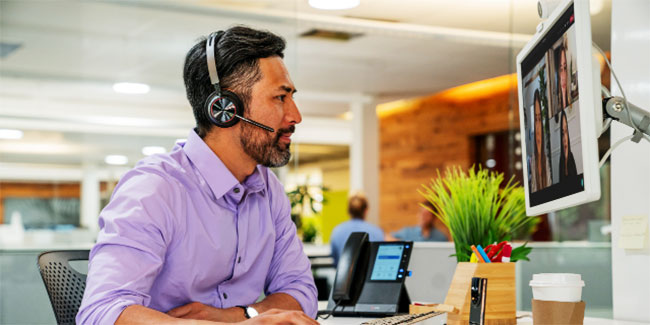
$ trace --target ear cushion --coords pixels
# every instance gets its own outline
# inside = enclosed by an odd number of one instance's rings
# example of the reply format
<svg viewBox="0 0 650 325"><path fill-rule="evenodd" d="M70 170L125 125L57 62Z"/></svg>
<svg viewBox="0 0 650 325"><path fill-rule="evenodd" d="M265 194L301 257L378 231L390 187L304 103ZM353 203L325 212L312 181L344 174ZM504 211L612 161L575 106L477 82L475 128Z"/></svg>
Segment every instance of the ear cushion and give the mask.
<svg viewBox="0 0 650 325"><path fill-rule="evenodd" d="M219 95L215 92L210 95L206 101L206 105L208 112L208 116L212 122L214 124L219 127L226 128L235 125L240 119L235 115L243 116L244 106L243 108L243 103L235 93L225 90Z"/></svg>

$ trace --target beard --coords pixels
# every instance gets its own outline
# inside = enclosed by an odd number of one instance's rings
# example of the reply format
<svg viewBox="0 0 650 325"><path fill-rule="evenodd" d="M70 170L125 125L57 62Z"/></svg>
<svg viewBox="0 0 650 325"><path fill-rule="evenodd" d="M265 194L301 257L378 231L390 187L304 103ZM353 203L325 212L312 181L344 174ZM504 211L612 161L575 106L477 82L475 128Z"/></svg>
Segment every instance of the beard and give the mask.
<svg viewBox="0 0 650 325"><path fill-rule="evenodd" d="M285 134L295 132L295 125L285 129L279 129L272 133L250 124L242 122L240 142L246 154L253 158L257 163L266 167L280 167L286 165L289 161L291 157L290 148L290 144L280 143L280 138Z"/></svg>

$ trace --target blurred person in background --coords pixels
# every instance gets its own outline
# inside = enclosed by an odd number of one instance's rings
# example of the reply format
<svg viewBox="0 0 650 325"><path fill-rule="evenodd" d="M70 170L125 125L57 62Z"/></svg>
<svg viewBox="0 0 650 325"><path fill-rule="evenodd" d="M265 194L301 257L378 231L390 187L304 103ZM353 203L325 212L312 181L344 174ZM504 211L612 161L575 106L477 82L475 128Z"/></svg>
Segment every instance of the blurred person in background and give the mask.
<svg viewBox="0 0 650 325"><path fill-rule="evenodd" d="M350 196L348 203L348 212L352 220L350 220L340 224L333 229L330 239L331 253L334 259L335 265L338 265L339 258L347 240L351 233L356 232L365 232L369 234L370 241L382 241L384 237L384 232L378 227L365 221L366 216L368 209L368 202L366 197L361 192Z"/></svg>
<svg viewBox="0 0 650 325"><path fill-rule="evenodd" d="M405 241L435 241L442 242L451 240L451 236L448 229L429 209L435 211L435 207L428 201L425 201L420 204L417 215L417 221L419 223L415 226L405 227L389 235L387 233L385 240L390 241L400 240Z"/></svg>

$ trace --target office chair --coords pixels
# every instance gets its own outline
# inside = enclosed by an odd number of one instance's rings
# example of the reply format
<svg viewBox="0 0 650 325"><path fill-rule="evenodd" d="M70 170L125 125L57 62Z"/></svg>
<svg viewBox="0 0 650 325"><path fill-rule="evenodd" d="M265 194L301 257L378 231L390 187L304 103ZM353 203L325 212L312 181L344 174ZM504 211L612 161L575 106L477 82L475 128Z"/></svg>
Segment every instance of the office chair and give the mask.
<svg viewBox="0 0 650 325"><path fill-rule="evenodd" d="M38 257L38 266L52 305L53 310L58 324L75 324L75 318L81 303L85 288L87 275L78 272L70 266L69 262L75 260L88 260L89 256L89 250L72 250L68 251L51 251L41 253Z"/></svg>

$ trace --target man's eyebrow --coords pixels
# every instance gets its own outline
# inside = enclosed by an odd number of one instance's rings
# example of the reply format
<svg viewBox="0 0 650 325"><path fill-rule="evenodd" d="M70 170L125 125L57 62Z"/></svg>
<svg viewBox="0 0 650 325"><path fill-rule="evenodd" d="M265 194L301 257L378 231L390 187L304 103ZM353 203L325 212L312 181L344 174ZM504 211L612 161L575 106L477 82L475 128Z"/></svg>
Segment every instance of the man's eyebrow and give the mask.
<svg viewBox="0 0 650 325"><path fill-rule="evenodd" d="M288 86L283 85L278 88L282 90L283 90L288 93L295 94L297 91L297 89L294 89Z"/></svg>

